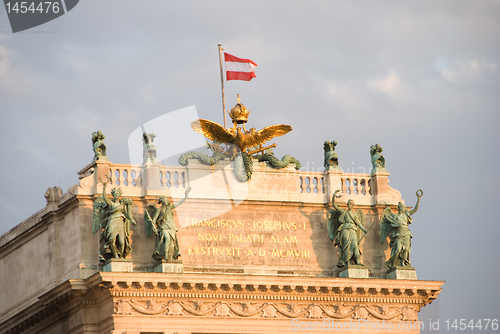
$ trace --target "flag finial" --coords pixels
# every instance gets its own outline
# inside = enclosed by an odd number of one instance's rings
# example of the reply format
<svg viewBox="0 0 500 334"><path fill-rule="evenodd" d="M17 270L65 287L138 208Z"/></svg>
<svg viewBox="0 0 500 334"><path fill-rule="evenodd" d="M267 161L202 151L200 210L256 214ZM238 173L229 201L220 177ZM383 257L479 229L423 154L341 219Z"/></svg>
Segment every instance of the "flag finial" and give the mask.
<svg viewBox="0 0 500 334"><path fill-rule="evenodd" d="M237 101L239 105L241 100L240 97L240 96L241 95L237 94Z"/></svg>

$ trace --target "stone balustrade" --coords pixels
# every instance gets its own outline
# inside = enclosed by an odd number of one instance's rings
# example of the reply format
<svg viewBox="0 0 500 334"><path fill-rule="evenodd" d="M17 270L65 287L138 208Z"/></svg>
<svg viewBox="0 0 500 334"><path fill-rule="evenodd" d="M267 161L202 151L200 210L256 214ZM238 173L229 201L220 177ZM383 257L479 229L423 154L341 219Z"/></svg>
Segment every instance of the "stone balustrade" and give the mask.
<svg viewBox="0 0 500 334"><path fill-rule="evenodd" d="M343 173L341 177L341 182L342 186L341 189L343 194L352 196L356 195L361 196L371 196L371 189L370 185L371 179L371 174L353 174Z"/></svg>
<svg viewBox="0 0 500 334"><path fill-rule="evenodd" d="M111 176L108 191L114 186L118 186L122 188L124 196L148 196L167 195L177 198L182 198L186 189L192 187L190 198L207 199L262 200L299 202L325 204L329 202L334 191L341 190L342 197L341 202L352 199L358 204L363 205L386 204L397 204L401 199L401 194L388 186L388 179L389 173L359 174L338 171L316 172L295 170L294 165L279 169L270 168L265 162L254 161L252 178L246 182L241 182L236 179L229 160L223 160L214 166L203 165L194 160L190 160L188 166L165 166L158 164L134 165L114 164L109 161L98 162L85 168L80 172L81 180L79 184L69 190L76 195L93 195L102 192L102 181Z"/></svg>

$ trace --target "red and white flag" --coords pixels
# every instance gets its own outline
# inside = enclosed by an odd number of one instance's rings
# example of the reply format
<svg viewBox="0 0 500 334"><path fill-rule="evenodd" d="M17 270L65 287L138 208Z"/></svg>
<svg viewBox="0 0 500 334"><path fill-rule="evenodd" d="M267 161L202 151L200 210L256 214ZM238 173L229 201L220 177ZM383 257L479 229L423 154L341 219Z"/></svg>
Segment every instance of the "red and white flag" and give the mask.
<svg viewBox="0 0 500 334"><path fill-rule="evenodd" d="M255 72L256 63L249 59L244 59L236 57L227 53L224 53L225 60L226 74L226 81L233 80L237 80L250 81L251 79L256 77Z"/></svg>

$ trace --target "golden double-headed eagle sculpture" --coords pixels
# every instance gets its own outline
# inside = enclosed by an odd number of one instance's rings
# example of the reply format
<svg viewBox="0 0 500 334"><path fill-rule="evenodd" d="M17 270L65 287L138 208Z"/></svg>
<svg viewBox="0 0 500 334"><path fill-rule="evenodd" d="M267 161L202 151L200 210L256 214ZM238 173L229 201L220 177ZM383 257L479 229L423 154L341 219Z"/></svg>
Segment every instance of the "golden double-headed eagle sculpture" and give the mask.
<svg viewBox="0 0 500 334"><path fill-rule="evenodd" d="M292 126L283 124L268 126L258 131L253 127L247 131L244 124L248 121L248 116L250 112L241 102L238 94L237 104L228 112L233 122L233 127L226 129L218 123L203 119L199 119L191 123L192 128L209 139L216 142L231 144L235 145L230 153L233 158L237 152L236 147L242 152L247 153L247 148L256 147L275 137L284 135L292 130ZM237 126L241 124L241 127Z"/></svg>

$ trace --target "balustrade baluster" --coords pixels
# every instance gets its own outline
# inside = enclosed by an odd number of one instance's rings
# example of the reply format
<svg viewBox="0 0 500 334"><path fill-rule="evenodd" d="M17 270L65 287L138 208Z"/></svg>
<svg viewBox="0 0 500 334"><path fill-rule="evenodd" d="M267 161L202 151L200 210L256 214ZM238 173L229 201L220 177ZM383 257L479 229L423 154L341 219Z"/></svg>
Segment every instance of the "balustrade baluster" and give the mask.
<svg viewBox="0 0 500 334"><path fill-rule="evenodd" d="M173 174L174 178L174 185L177 189L179 186L179 176L177 171L176 170Z"/></svg>
<svg viewBox="0 0 500 334"><path fill-rule="evenodd" d="M130 174L128 169L124 169L123 171L124 179L124 185L128 187L130 184L130 179L129 174Z"/></svg>
<svg viewBox="0 0 500 334"><path fill-rule="evenodd" d="M115 169L114 174L114 181L115 179L114 183L116 186L120 186L120 171L117 169Z"/></svg>
<svg viewBox="0 0 500 334"><path fill-rule="evenodd" d="M165 177L166 175L166 184L167 188L170 188L172 184L171 181L172 176L170 172L168 172L170 171L166 172Z"/></svg>
<svg viewBox="0 0 500 334"><path fill-rule="evenodd" d="M359 195L361 194L361 190L359 182L359 179L353 179L353 184L355 187L355 194Z"/></svg>
<svg viewBox="0 0 500 334"><path fill-rule="evenodd" d="M131 173L131 180L132 186L136 187L137 186L136 177L136 171L133 169L132 168L130 175Z"/></svg>
<svg viewBox="0 0 500 334"><path fill-rule="evenodd" d="M349 178L349 194L353 195L355 194L354 189L354 183L352 178Z"/></svg>
<svg viewBox="0 0 500 334"><path fill-rule="evenodd" d="M366 195L366 179L361 179L360 182L361 189L361 193L362 195Z"/></svg>
<svg viewBox="0 0 500 334"><path fill-rule="evenodd" d="M121 187L126 186L125 181L124 172L124 168L120 168L119 170L120 184L123 186Z"/></svg>

